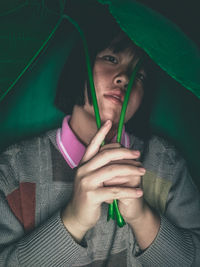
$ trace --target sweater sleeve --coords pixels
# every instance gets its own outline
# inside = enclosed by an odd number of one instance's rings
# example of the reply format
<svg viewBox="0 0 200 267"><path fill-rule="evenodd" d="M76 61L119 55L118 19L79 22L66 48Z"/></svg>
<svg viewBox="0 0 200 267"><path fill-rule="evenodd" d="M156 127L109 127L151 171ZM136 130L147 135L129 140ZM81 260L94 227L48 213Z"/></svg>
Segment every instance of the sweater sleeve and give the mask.
<svg viewBox="0 0 200 267"><path fill-rule="evenodd" d="M0 156L0 235L0 266L12 266L16 267L29 266L71 266L81 254L86 254L86 249L75 242L62 223L60 216L60 210L54 213L50 218L30 232L26 233L20 221L11 210L6 197L9 191L10 186L17 186L16 178L11 164L5 164L5 160Z"/></svg>
<svg viewBox="0 0 200 267"><path fill-rule="evenodd" d="M174 163L171 167L172 176L171 179L172 184L168 194L164 213L161 217L161 226L156 238L150 246L142 253L136 259L144 266L196 266L200 266L200 198L199 191L193 183L184 160L176 155Z"/></svg>

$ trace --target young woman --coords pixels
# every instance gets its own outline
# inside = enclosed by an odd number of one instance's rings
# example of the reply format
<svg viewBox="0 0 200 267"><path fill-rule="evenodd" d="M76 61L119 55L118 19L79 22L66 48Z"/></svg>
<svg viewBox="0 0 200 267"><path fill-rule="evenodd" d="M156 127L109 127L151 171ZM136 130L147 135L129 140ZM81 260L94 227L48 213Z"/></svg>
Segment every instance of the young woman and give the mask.
<svg viewBox="0 0 200 267"><path fill-rule="evenodd" d="M127 38L120 30L114 31L111 26L112 31L106 30L109 34L103 39L104 45L98 40L95 52L92 43L93 74L102 127L97 130L87 77L82 64L78 65L73 52L70 58L70 67L74 64L75 77L70 70L66 79L62 76L56 99L57 106L66 113L61 129L52 130L39 137L17 144L7 149L1 156L0 164L1 212L0 224L1 238L0 262L7 266L144 266L198 266L199 260L200 198L197 190L192 182L184 161L174 149L167 142L156 136L150 136L144 140L123 130L121 145L116 143L116 134L122 105L129 80L134 68L144 53ZM134 118L153 92L146 82L150 74L146 61L139 70L132 88L125 119L125 123ZM126 223L125 227L119 228L114 220L107 221L108 206L114 199L118 200L119 209ZM72 113L68 113L70 102ZM80 55L75 53L76 57L81 60ZM102 147L104 139L106 144ZM79 66L82 71L78 71ZM138 119L139 123L144 123ZM137 131L136 126L133 131Z"/></svg>

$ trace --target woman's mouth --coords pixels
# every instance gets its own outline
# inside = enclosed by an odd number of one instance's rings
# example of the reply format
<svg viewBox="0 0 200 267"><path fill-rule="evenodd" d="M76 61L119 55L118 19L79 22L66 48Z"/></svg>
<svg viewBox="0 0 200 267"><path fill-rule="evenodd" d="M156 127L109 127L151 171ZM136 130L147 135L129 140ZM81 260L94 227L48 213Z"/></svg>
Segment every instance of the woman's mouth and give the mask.
<svg viewBox="0 0 200 267"><path fill-rule="evenodd" d="M112 103L116 104L120 105L118 104L122 105L121 98L119 96L109 95L104 95L104 97L112 102Z"/></svg>
<svg viewBox="0 0 200 267"><path fill-rule="evenodd" d="M115 104L122 105L123 103L123 101L122 97L123 99L122 95L114 94L107 94L109 95L104 95L104 97L110 101Z"/></svg>

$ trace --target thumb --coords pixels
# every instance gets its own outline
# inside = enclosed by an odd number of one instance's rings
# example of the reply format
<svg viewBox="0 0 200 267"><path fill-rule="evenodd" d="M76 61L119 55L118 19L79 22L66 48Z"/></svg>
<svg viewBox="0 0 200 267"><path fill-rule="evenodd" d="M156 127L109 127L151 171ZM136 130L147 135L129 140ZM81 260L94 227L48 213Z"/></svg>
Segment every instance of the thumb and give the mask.
<svg viewBox="0 0 200 267"><path fill-rule="evenodd" d="M101 145L110 129L111 129L112 125L112 121L111 120L107 120L103 125L98 131L91 141L87 148L85 153L80 163L82 164L83 163L89 160L97 154L101 146Z"/></svg>

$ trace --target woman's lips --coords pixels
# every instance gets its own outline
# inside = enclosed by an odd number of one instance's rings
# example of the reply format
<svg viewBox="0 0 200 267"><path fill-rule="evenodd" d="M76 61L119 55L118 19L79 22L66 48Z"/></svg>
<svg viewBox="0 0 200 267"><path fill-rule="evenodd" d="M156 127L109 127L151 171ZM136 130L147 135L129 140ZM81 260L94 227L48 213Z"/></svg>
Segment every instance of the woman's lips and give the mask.
<svg viewBox="0 0 200 267"><path fill-rule="evenodd" d="M124 94L126 93L121 90L119 90L115 89L115 90L109 92L105 94L104 95L105 98L111 101L113 101L111 102L119 105L122 105L124 100Z"/></svg>
<svg viewBox="0 0 200 267"><path fill-rule="evenodd" d="M104 95L104 97L110 101L115 104L117 104L120 105L118 104L122 105L121 97L116 95Z"/></svg>

